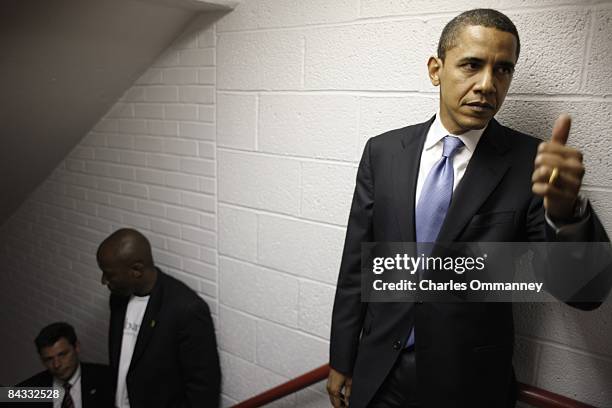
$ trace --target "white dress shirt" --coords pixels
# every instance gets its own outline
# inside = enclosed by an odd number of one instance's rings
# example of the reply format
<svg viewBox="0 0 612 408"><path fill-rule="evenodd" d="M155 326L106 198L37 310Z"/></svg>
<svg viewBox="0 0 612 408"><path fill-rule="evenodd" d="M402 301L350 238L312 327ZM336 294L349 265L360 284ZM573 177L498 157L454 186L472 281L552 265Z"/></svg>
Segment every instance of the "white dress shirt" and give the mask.
<svg viewBox="0 0 612 408"><path fill-rule="evenodd" d="M435 119L428 132L422 152L417 182L415 201L418 204L422 189L428 174L437 161L442 157L443 149L443 138L450 135L458 138L463 142L464 146L460 148L453 157L454 181L453 192L464 175L468 164L485 129L471 130L461 135L454 135L447 131L441 122L439 113L437 113Z"/></svg>
<svg viewBox="0 0 612 408"><path fill-rule="evenodd" d="M70 394L74 403L74 408L82 408L81 383L81 368L80 363L72 376L68 381L71 386L70 390ZM63 386L64 382L53 377L53 388L59 390L59 398L53 400L53 408L60 408L64 397L65 391Z"/></svg>

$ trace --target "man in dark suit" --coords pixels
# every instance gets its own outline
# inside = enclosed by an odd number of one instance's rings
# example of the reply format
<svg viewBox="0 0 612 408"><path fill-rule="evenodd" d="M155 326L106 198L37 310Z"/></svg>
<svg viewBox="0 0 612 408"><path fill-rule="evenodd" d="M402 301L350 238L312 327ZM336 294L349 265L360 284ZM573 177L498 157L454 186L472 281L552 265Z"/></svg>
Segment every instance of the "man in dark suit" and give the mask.
<svg viewBox="0 0 612 408"><path fill-rule="evenodd" d="M80 345L73 327L67 323L57 322L49 325L42 329L36 338L35 342L41 361L47 369L18 384L17 387L54 387L60 390L60 398L53 402L29 404L32 406L55 408L113 408L109 367L105 365L79 362ZM15 404L20 407L28 406L26 403Z"/></svg>
<svg viewBox="0 0 612 408"><path fill-rule="evenodd" d="M437 56L428 60L429 77L434 86L440 86L439 112L427 122L391 131L368 140L358 170L333 310L330 346L330 371L327 388L333 406L366 407L420 407L424 408L475 407L493 408L514 406L516 395L512 361L514 332L511 303L476 303L410 302L366 303L361 300L361 244L365 242L506 242L591 240L608 241L605 231L585 198L578 194L584 172L581 152L565 145L569 131L569 116L560 117L554 127L551 142L545 143L500 125L493 117L501 107L510 85L520 48L519 36L513 23L504 15L494 10L478 9L463 13L447 24L440 39ZM575 306L589 309L598 305L582 303Z"/></svg>
<svg viewBox="0 0 612 408"><path fill-rule="evenodd" d="M149 242L144 235L132 229L120 229L112 234L101 243L97 253L98 264L103 273L101 282L111 290L110 302L111 316L109 332L109 355L115 389L115 406L119 408L216 407L219 403L221 375L215 333L212 319L207 303L183 283L165 274L155 267Z"/></svg>

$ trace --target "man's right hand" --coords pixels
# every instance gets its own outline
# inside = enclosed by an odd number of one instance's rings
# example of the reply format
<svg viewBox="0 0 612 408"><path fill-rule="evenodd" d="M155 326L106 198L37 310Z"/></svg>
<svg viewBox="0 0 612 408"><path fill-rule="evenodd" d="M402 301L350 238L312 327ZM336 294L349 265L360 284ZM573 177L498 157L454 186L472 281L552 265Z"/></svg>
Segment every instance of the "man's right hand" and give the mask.
<svg viewBox="0 0 612 408"><path fill-rule="evenodd" d="M348 404L351 392L352 378L344 375L330 367L330 372L328 377L327 388L331 403L334 408L348 407ZM344 394L341 392L344 387Z"/></svg>

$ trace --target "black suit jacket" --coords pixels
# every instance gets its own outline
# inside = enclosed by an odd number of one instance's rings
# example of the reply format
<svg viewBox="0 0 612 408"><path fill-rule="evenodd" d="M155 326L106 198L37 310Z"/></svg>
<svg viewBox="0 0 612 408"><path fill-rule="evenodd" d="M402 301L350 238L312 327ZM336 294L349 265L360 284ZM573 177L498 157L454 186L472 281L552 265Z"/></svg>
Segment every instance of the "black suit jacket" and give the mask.
<svg viewBox="0 0 612 408"><path fill-rule="evenodd" d="M158 270L158 277L150 297L140 328L127 377L128 396L132 408L217 407L219 403L220 385L221 375L214 326L208 306L195 292L176 279ZM120 357L124 322L128 299L112 295L110 299L111 316L109 334L109 355L113 378L113 387L115 387Z"/></svg>
<svg viewBox="0 0 612 408"><path fill-rule="evenodd" d="M505 407L514 403L515 384L512 363L514 329L511 303L361 303L360 281L361 242L415 242L415 194L421 154L432 119L428 122L391 131L371 139L367 143L359 166L338 281L332 320L330 347L330 366L340 372L353 377L350 407L355 408L365 407L389 373L413 325L417 334L415 346L419 396L423 408L477 407ZM539 140L507 128L492 120L482 136L461 181L456 187L450 207L438 237L439 242L465 241L519 242L555 240L555 234L545 221L542 199L532 194L530 181ZM607 235L593 212L587 227L589 237L597 241L608 241Z"/></svg>
<svg viewBox="0 0 612 408"><path fill-rule="evenodd" d="M111 382L110 370L108 366L104 365L81 362L81 395L83 408L111 408L114 406ZM16 385L19 387L51 387L53 383L52 375L47 371L43 371ZM25 408L32 407L49 408L54 405L50 402L38 403L27 404L25 403L13 404L17 407Z"/></svg>

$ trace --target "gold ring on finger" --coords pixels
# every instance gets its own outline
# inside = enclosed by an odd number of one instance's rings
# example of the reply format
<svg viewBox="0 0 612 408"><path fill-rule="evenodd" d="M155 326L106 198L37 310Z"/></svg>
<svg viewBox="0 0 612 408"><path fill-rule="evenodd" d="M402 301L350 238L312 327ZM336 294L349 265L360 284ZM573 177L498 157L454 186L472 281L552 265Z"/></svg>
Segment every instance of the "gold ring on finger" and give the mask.
<svg viewBox="0 0 612 408"><path fill-rule="evenodd" d="M557 167L554 167L548 181L548 184L553 185L554 185L557 180L559 176L559 171Z"/></svg>

